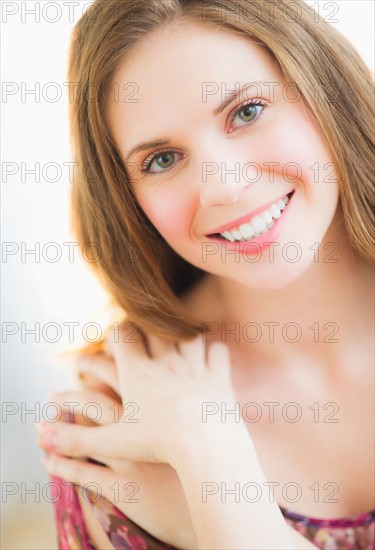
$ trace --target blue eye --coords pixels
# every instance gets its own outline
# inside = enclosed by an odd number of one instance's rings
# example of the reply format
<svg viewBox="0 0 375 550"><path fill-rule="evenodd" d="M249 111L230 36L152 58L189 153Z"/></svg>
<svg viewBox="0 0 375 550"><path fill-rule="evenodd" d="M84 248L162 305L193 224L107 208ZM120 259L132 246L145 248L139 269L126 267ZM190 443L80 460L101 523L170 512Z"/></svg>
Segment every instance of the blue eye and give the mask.
<svg viewBox="0 0 375 550"><path fill-rule="evenodd" d="M258 114L262 111L264 107L264 103L260 100L252 100L243 104L235 111L231 121L232 123L238 115L245 126L246 125L252 122L257 118Z"/></svg>

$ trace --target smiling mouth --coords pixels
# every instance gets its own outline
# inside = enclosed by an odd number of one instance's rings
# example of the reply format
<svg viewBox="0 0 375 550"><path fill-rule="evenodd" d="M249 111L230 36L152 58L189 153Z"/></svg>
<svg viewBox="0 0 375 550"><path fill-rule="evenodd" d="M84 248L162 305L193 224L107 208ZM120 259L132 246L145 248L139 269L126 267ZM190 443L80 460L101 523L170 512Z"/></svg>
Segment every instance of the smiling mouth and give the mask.
<svg viewBox="0 0 375 550"><path fill-rule="evenodd" d="M231 242L246 242L256 238L268 232L275 224L280 217L282 217L284 210L295 191L293 190L282 198L269 207L260 212L252 218L246 223L241 224L233 229L225 231L221 233L216 233L208 235L208 237Z"/></svg>

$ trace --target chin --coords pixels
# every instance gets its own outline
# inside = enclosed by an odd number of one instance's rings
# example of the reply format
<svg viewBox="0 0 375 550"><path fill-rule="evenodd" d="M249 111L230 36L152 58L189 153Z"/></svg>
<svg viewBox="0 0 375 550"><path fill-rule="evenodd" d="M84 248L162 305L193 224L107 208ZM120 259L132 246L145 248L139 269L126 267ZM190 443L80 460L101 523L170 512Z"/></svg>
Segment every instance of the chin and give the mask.
<svg viewBox="0 0 375 550"><path fill-rule="evenodd" d="M275 261L274 263L270 263L258 274L253 273L245 278L241 277L238 282L251 289L265 291L277 291L285 289L302 278L309 270L314 265L313 260L313 255L310 257L295 263L287 263L282 260Z"/></svg>

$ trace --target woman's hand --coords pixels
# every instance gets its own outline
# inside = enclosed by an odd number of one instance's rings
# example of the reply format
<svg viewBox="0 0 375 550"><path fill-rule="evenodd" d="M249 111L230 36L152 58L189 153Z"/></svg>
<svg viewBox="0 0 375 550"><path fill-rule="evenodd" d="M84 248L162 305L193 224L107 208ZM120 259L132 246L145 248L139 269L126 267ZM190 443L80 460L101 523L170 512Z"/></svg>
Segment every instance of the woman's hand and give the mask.
<svg viewBox="0 0 375 550"><path fill-rule="evenodd" d="M105 497L108 502L102 500L101 507L108 507L108 513L115 513L109 503L113 504L130 519L155 537L177 547L192 550L197 547L194 531L187 504L179 478L175 470L167 464L154 464L107 458L100 455L102 449L98 448L96 454L90 457L104 464L99 465L75 458L71 458L52 453L45 456L43 460L48 473L80 486L76 490L82 495L81 505L87 507L85 488L93 492L92 496L95 500L99 496ZM74 421L80 424L94 426L112 424L115 415L121 414L122 407L119 395L117 372L113 358L106 354L80 355L75 364L80 375L82 389L78 391L68 391L54 395L51 401L55 402L64 410L74 410ZM88 508L86 513L92 512ZM90 533L95 538L95 533Z"/></svg>
<svg viewBox="0 0 375 550"><path fill-rule="evenodd" d="M125 332L122 328L119 332L119 342L115 341L114 332L108 343L115 362L115 371L111 372L112 383L118 379L118 389L123 406L121 415L109 397L103 413L113 416L113 423L97 427L78 426L59 421L53 425L47 423L40 428L40 444L48 451L74 457L97 456L100 448L102 458L147 462L161 462L174 466L184 452L185 445L193 444L197 435L202 437L216 429L212 422L204 423L202 417L204 402L226 403L232 410L237 399L231 383L229 350L225 344L214 342L207 349L200 336L188 342L180 343L178 351L173 345L149 336L147 342L152 358L148 356L140 334L137 341L125 341ZM222 429L219 417L216 425Z"/></svg>

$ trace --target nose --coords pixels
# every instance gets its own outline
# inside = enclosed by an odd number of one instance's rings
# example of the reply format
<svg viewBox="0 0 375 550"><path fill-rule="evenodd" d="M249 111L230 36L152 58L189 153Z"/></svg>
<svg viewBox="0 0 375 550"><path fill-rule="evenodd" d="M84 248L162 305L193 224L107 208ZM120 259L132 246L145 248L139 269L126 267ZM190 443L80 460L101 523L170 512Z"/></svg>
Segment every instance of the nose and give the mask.
<svg viewBox="0 0 375 550"><path fill-rule="evenodd" d="M210 147L210 153L206 153L204 161L202 154L200 164L201 172L198 178L199 183L200 201L202 206L206 207L232 204L238 201L243 191L254 183L256 176L254 167L250 165L248 159L242 158L241 154L235 150L235 144L228 145L228 141L221 149L216 148L214 153Z"/></svg>

